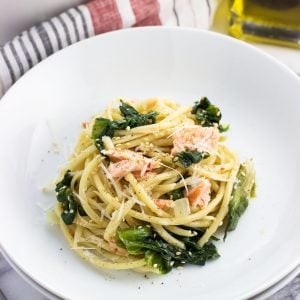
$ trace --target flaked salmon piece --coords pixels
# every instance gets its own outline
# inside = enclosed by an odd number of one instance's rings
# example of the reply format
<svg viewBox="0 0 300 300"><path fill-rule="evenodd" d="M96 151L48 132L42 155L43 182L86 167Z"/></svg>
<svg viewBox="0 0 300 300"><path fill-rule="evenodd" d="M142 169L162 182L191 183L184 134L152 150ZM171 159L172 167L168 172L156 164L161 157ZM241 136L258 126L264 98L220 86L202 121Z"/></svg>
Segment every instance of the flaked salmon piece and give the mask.
<svg viewBox="0 0 300 300"><path fill-rule="evenodd" d="M157 104L158 103L158 99L154 99L156 98L152 99L149 99L146 103L146 109L149 110L153 109Z"/></svg>
<svg viewBox="0 0 300 300"><path fill-rule="evenodd" d="M167 209L172 208L176 205L175 204L173 200L157 199L153 199L153 200L157 207L158 207L162 209Z"/></svg>
<svg viewBox="0 0 300 300"><path fill-rule="evenodd" d="M89 122L82 122L82 126L83 128L87 128L89 126Z"/></svg>
<svg viewBox="0 0 300 300"><path fill-rule="evenodd" d="M211 183L206 179L203 179L199 184L188 191L187 195L190 205L192 208L196 208L198 206L201 208L205 208L209 202L210 200L211 187Z"/></svg>
<svg viewBox="0 0 300 300"><path fill-rule="evenodd" d="M137 160L141 158L144 158L142 154L142 153L132 151L132 150L125 149L123 150L118 150L113 149L109 150L105 150L101 151L104 155L108 156L117 160L131 160L129 159Z"/></svg>
<svg viewBox="0 0 300 300"><path fill-rule="evenodd" d="M102 153L118 161L119 162L113 163L111 162L108 168L108 170L112 176L112 177L116 177L120 178L131 172L140 172L139 177L144 177L147 172L153 169L161 167L160 166L159 162L150 158L145 157L142 153L136 152L129 150L103 150Z"/></svg>
<svg viewBox="0 0 300 300"><path fill-rule="evenodd" d="M127 253L126 249L119 247L114 240L109 240L108 243L111 250L117 254L124 256L128 254Z"/></svg>
<svg viewBox="0 0 300 300"><path fill-rule="evenodd" d="M173 136L173 148L171 152L172 155L175 155L180 152L185 151L197 151L201 152L204 151L210 153L214 153L217 149L219 137L219 130L215 127L203 127L199 125L197 126L193 126L185 128L177 132Z"/></svg>

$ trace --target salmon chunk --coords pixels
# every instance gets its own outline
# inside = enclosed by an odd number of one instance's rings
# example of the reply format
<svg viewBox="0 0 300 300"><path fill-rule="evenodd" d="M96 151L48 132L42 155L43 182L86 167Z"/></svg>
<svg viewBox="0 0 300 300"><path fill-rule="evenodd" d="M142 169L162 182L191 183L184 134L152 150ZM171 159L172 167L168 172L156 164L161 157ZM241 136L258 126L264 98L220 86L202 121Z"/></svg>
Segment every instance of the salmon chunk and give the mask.
<svg viewBox="0 0 300 300"><path fill-rule="evenodd" d="M202 208L206 207L210 200L211 184L207 179L203 179L201 182L194 187L189 190L187 194L188 199L191 207L194 208L198 207Z"/></svg>
<svg viewBox="0 0 300 300"><path fill-rule="evenodd" d="M155 199L153 200L157 207L161 208L162 209L166 209L173 208L175 204L173 200L157 199Z"/></svg>
<svg viewBox="0 0 300 300"><path fill-rule="evenodd" d="M177 132L173 136L173 148L171 152L172 155L175 155L180 152L185 151L196 151L200 152L204 151L210 153L210 154L214 153L217 149L219 137L219 130L215 127L204 127L200 126L193 126L185 128Z"/></svg>
<svg viewBox="0 0 300 300"><path fill-rule="evenodd" d="M114 163L111 162L108 168L108 170L112 176L112 177L119 178L123 177L127 174L131 172L139 172L139 177L145 177L147 172L160 167L159 162L150 158L145 157L142 153L129 150L105 150L101 152L113 159L118 161Z"/></svg>

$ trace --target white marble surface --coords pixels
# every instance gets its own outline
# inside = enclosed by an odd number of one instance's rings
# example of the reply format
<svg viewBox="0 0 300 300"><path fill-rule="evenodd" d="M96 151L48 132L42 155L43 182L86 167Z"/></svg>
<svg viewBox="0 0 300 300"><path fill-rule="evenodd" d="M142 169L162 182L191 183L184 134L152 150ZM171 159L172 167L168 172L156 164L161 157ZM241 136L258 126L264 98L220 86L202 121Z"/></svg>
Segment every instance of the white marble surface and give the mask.
<svg viewBox="0 0 300 300"><path fill-rule="evenodd" d="M0 300L49 300L46 297L36 290L30 285L13 270L3 256L0 253ZM269 300L300 300L300 274L293 281L284 288L268 299Z"/></svg>

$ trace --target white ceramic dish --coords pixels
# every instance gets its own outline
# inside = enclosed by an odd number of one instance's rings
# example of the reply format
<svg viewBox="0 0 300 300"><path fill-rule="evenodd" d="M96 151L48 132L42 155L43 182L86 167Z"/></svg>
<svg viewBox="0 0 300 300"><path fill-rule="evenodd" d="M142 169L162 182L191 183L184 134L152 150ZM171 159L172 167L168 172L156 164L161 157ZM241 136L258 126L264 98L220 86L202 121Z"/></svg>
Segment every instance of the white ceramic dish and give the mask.
<svg viewBox="0 0 300 300"><path fill-rule="evenodd" d="M299 273L300 275L300 266L298 266L287 275L284 277L278 282L259 294L252 297L248 300L264 300L270 297L290 283ZM20 269L18 267L9 257L2 249L1 253L9 263L14 270L29 284L43 295L47 297L47 299L52 300L57 300L61 299L54 295L34 281L26 274Z"/></svg>
<svg viewBox="0 0 300 300"><path fill-rule="evenodd" d="M296 268L283 278L277 283L269 288L250 299L248 300L264 300L268 299L272 296L276 293L278 292L285 287L294 279L300 274L300 266L296 267Z"/></svg>
<svg viewBox="0 0 300 300"><path fill-rule="evenodd" d="M59 300L62 298L59 298L34 281L16 265L4 251L0 249L0 251L4 258L6 259L9 264L24 280L27 283L39 292L44 296L48 298L45 299L50 300Z"/></svg>
<svg viewBox="0 0 300 300"><path fill-rule="evenodd" d="M293 270L300 263L300 234L299 217L300 203L297 198L299 154L298 113L300 109L300 81L293 73L270 57L248 45L220 35L196 30L168 28L143 28L116 32L93 38L70 47L47 59L29 72L13 86L0 103L0 188L2 192L0 216L0 241L3 248L20 268L34 280L55 294L67 299L98 299L100 295L109 295L112 300L124 295L132 299L163 299L167 296L172 298L237 299L250 297L268 288ZM168 97L184 103L191 103L205 94L223 109L224 122L231 122L229 145L247 157L254 156L258 177L258 195L242 218L236 231L230 234L226 242L217 244L222 257L204 267L187 267L181 271L175 271L164 277L152 276L146 280L142 275L129 272L112 272L95 270L70 251L58 229L48 225L37 203L55 202L54 196L41 193L41 188L56 176L60 164L66 159L66 155L79 132L81 123L106 105L107 101L120 96L127 98L144 98L154 96ZM53 141L60 146L60 155L56 154L53 148Z"/></svg>

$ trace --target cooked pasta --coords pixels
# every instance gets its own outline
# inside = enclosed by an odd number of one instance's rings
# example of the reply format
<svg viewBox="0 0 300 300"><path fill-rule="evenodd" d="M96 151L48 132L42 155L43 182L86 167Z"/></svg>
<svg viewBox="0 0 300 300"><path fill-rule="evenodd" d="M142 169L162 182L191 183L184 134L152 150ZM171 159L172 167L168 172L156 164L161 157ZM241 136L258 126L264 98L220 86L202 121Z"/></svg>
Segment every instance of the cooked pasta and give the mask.
<svg viewBox="0 0 300 300"><path fill-rule="evenodd" d="M226 147L222 141L222 133L229 127L221 124L221 111L204 97L193 106L182 106L173 101L154 99L143 101L113 101L103 113L94 117L92 121L82 123L83 128L73 152L57 180L56 190L57 204L55 209L61 229L72 249L89 262L97 267L111 269L131 269L141 272L167 273L173 268L189 263L200 265L219 256L213 241L215 233L222 227L227 232L235 229L239 218L247 207L249 197L253 195L255 174L251 160L241 164L236 154Z"/></svg>

